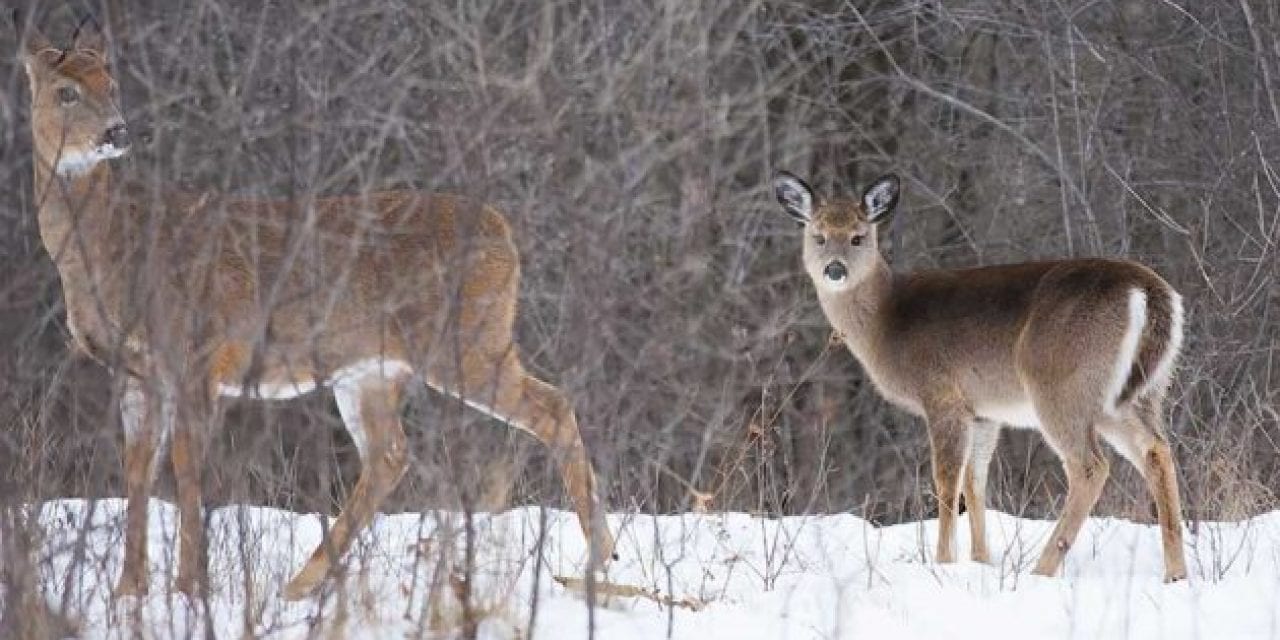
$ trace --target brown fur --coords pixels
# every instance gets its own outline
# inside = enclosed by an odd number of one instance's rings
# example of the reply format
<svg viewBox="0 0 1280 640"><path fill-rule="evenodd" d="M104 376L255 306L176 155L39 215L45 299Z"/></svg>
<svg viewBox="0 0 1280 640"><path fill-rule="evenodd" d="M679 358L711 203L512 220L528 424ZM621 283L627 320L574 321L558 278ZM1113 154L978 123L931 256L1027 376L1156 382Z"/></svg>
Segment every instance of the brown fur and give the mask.
<svg viewBox="0 0 1280 640"><path fill-rule="evenodd" d="M954 561L952 538L962 488L970 515L974 559L986 561L984 482L1001 421L1038 429L1062 460L1069 479L1069 495L1061 518L1035 571L1052 576L1102 490L1109 466L1098 440L1103 437L1143 471L1156 501L1164 538L1167 581L1186 577L1176 476L1165 434L1162 407L1172 367L1159 368L1162 360L1172 363L1181 340L1175 316L1182 312L1175 291L1149 268L1129 261L1093 259L1027 263L967 269L893 274L877 249L876 224L887 218L898 195L896 178L878 180L861 200L816 201L806 184L785 173L775 183L783 207L804 224L804 263L826 315L882 395L892 403L927 419L940 521L937 559ZM1146 296L1145 315L1130 363L1124 351L1134 290ZM876 196L888 204L871 219Z"/></svg>
<svg viewBox="0 0 1280 640"><path fill-rule="evenodd" d="M107 161L91 162L83 173L57 171L57 162L102 146L106 129L122 123L103 52L78 44L63 52L35 36L25 59L31 82L37 201L42 238L61 275L71 334L79 348L125 372L127 520L125 561L117 594L146 591L146 503L158 449L170 431L181 521L178 587L188 594L202 588L204 567L200 499L203 441L217 419L219 393L323 383L345 367L378 359L405 362L432 387L460 397L529 432L552 448L598 564L613 555L592 469L569 402L561 392L525 373L512 338L520 264L507 220L492 207L457 196L401 191L322 198L305 202L250 200L207 195L153 194L140 187L116 184ZM319 585L400 478L408 463L398 408L407 372L383 370L350 383L363 435L361 476L329 536L283 592L290 598L303 597ZM57 97L63 86L75 86L82 98L70 106Z"/></svg>

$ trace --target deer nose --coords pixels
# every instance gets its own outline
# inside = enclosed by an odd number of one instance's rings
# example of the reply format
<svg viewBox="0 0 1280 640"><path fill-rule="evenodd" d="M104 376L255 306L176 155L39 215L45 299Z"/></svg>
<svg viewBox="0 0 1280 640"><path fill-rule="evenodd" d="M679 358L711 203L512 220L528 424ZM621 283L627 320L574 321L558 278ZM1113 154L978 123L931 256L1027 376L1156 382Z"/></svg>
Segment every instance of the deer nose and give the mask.
<svg viewBox="0 0 1280 640"><path fill-rule="evenodd" d="M840 261L832 261L824 269L824 276L830 281L838 283L844 281L848 275L846 267Z"/></svg>
<svg viewBox="0 0 1280 640"><path fill-rule="evenodd" d="M122 123L111 127L105 132L102 143L111 145L118 149L127 149L131 143L129 133L126 125Z"/></svg>

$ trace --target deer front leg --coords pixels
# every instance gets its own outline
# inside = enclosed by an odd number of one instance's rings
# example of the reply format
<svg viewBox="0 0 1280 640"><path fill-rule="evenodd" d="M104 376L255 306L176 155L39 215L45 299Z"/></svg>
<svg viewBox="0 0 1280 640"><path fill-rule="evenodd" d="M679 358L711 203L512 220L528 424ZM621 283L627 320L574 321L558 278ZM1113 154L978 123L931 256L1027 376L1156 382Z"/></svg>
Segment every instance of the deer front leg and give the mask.
<svg viewBox="0 0 1280 640"><path fill-rule="evenodd" d="M172 443L170 452L176 483L179 513L179 566L176 587L178 591L192 597L199 596L206 583L206 561L203 534L202 492L204 447L207 433L212 428L214 420L212 395L201 390L183 394L177 401L177 420L173 428Z"/></svg>
<svg viewBox="0 0 1280 640"><path fill-rule="evenodd" d="M977 421L970 426L970 438L969 457L965 466L963 494L971 532L971 560L984 563L990 563L990 553L987 545L985 512L986 508L986 490L990 462L998 442L1000 426L983 421Z"/></svg>
<svg viewBox="0 0 1280 640"><path fill-rule="evenodd" d="M155 389L146 390L142 381L131 377L126 379L120 403L125 446L124 465L127 498L124 559L121 574L114 593L115 597L145 595L148 590L147 547L149 494L155 474L157 454L163 446L173 421L173 402Z"/></svg>
<svg viewBox="0 0 1280 640"><path fill-rule="evenodd" d="M959 408L946 408L928 412L928 428L931 450L933 477L938 504L939 528L937 548L935 558L938 563L950 563L955 561L955 524L958 514L961 474L964 469L969 447L969 430L970 416Z"/></svg>

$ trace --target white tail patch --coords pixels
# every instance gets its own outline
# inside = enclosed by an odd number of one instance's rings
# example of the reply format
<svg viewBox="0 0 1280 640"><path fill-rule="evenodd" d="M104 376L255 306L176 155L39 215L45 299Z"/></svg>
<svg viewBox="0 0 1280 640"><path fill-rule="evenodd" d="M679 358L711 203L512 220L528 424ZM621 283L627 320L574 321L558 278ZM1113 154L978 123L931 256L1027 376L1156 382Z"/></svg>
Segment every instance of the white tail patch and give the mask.
<svg viewBox="0 0 1280 640"><path fill-rule="evenodd" d="M1135 288L1130 291L1128 302L1128 321L1124 335L1117 351L1117 356L1108 390L1107 400L1104 406L1108 414L1115 415L1119 397L1132 371L1147 321L1147 296L1143 290Z"/></svg>
<svg viewBox="0 0 1280 640"><path fill-rule="evenodd" d="M1145 393L1158 386L1164 386L1168 384L1177 358L1180 354L1183 339L1184 323L1184 311L1182 298L1177 292L1169 291L1171 298L1172 317L1170 323L1170 332L1168 342L1154 370L1148 373L1143 385L1139 391L1139 395Z"/></svg>

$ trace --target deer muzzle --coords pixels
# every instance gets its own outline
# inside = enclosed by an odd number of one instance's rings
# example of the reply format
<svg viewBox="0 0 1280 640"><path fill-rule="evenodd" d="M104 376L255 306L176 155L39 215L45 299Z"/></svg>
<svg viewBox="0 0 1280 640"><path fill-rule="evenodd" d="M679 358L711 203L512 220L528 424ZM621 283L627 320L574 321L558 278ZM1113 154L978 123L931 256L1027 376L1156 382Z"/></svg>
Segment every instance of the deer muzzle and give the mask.
<svg viewBox="0 0 1280 640"><path fill-rule="evenodd" d="M847 269L843 263L839 261L832 261L826 265L823 271L825 278L829 281L835 283L841 283L847 278L848 274Z"/></svg>
<svg viewBox="0 0 1280 640"><path fill-rule="evenodd" d="M120 123L111 127L105 132L101 141L103 145L108 145L122 151L129 148L131 142L128 130L127 125Z"/></svg>

